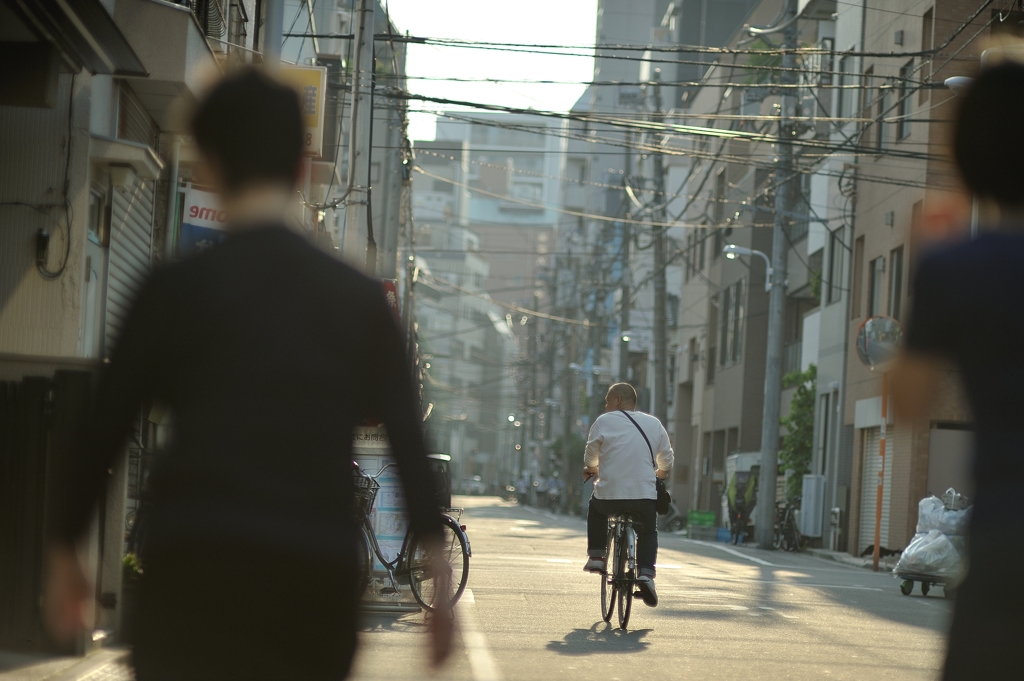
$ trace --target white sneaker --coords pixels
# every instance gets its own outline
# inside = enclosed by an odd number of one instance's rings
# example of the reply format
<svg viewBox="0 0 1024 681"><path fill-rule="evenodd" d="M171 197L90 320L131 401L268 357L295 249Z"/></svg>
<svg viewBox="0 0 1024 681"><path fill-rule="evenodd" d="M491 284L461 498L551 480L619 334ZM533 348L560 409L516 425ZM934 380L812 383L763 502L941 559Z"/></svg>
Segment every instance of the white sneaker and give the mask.
<svg viewBox="0 0 1024 681"><path fill-rule="evenodd" d="M646 605L650 607L655 607L658 603L658 599L653 578L646 576L640 576L636 578L637 592L641 597Z"/></svg>
<svg viewBox="0 0 1024 681"><path fill-rule="evenodd" d="M590 557L583 568L585 572L596 573L604 573L606 566L605 559L598 557Z"/></svg>

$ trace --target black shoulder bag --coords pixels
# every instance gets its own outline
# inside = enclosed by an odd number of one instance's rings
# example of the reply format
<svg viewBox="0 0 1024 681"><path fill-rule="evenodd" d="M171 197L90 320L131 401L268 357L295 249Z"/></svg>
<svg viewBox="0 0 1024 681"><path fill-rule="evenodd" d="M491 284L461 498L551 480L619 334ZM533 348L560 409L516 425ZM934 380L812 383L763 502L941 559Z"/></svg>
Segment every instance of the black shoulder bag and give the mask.
<svg viewBox="0 0 1024 681"><path fill-rule="evenodd" d="M669 512L671 501L671 497L667 489L663 480L656 475L656 487L657 497L655 506L656 510L659 515L665 515ZM618 410L629 419L641 434L649 449L652 464L657 472L657 465L654 458L653 452L653 448L646 434L636 421L624 410Z"/></svg>

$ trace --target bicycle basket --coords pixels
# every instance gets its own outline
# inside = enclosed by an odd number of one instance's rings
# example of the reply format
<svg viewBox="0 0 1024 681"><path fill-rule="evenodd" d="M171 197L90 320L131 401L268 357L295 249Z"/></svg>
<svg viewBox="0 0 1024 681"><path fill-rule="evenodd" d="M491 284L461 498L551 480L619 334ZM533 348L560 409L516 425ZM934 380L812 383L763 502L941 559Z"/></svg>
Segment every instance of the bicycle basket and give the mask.
<svg viewBox="0 0 1024 681"><path fill-rule="evenodd" d="M379 483L375 480L364 474L357 472L353 477L355 505L354 507L357 513L363 516L368 516L372 509L377 493L380 488Z"/></svg>

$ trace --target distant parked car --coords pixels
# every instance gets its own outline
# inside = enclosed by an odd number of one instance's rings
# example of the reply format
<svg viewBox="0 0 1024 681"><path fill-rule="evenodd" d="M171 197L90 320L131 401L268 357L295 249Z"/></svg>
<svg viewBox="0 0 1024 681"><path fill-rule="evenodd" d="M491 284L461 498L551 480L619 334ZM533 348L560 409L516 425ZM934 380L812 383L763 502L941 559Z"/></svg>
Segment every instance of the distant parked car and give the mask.
<svg viewBox="0 0 1024 681"><path fill-rule="evenodd" d="M460 484L461 493L471 495L482 495L486 493L486 486L480 475L476 475L471 478L463 479Z"/></svg>

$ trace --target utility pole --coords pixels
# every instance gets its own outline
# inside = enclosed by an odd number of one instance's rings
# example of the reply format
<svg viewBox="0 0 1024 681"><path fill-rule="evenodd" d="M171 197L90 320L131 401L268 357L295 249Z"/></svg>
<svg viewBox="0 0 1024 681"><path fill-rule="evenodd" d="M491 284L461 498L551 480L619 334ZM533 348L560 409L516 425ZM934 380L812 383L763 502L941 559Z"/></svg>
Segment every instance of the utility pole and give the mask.
<svg viewBox="0 0 1024 681"><path fill-rule="evenodd" d="M666 311L667 306L666 283L665 231L666 214L663 156L660 149L664 137L656 131L654 138L659 149L653 156L656 208L653 214L652 236L653 240L654 328L654 344L655 364L653 394L653 415L660 420L663 425L667 426L667 389L668 373L667 350L668 345ZM660 74L660 68L653 71L655 107L654 120L659 123L663 120Z"/></svg>
<svg viewBox="0 0 1024 681"><path fill-rule="evenodd" d="M263 63L268 72L276 76L279 70L283 36L283 26L284 0L268 0L266 8L266 22L264 32Z"/></svg>
<svg viewBox="0 0 1024 681"><path fill-rule="evenodd" d="M627 207L631 204L626 200L625 218L628 222L623 222L622 231L621 295L619 361L619 382L625 382L629 380L629 340L625 332L629 331L630 319L631 276L630 261L632 234L631 225L628 221L631 217L631 212ZM632 152L632 130L627 132L627 140L624 170L623 189L625 193L631 180Z"/></svg>
<svg viewBox="0 0 1024 681"><path fill-rule="evenodd" d="M366 261L365 267L367 275L374 276L376 268L376 245L368 220L370 195L369 168L370 142L372 130L371 98L372 90L374 19L374 4L369 0L359 0L359 19L356 24L350 120L348 179L346 191L346 224L355 229L365 225L368 230Z"/></svg>
<svg viewBox="0 0 1024 681"><path fill-rule="evenodd" d="M757 509L756 538L761 548L773 549L779 438L783 350L782 346L786 299L786 244L785 231L789 215L793 214L792 197L792 180L794 175L793 142L794 131L792 120L796 103L792 88L783 88L778 126L777 161L775 165L775 216L772 247L772 264L773 270L769 304L767 351L759 485ZM788 51L783 55L781 80L785 84L795 83L796 58L792 50L798 47L797 0L787 0L783 24L789 23L784 33L783 47Z"/></svg>

